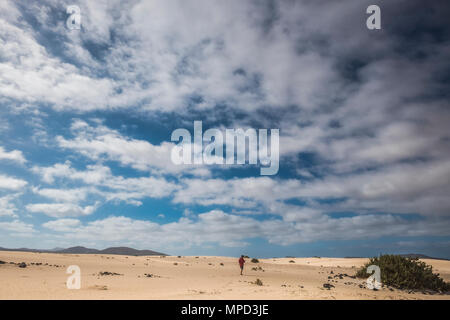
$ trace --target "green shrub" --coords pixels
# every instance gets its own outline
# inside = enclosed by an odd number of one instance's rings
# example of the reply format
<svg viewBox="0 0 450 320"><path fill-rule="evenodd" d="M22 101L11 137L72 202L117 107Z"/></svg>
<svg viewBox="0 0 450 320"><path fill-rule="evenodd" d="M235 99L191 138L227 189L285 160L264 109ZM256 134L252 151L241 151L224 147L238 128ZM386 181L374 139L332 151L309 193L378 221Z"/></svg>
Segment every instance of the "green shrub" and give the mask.
<svg viewBox="0 0 450 320"><path fill-rule="evenodd" d="M381 282L385 285L391 286L399 289L420 290L430 290L442 292L450 291L450 283L446 283L438 274L434 274L431 266L421 261L397 255L382 255L378 257L371 258L370 261L357 271L356 276L360 278L366 278L370 276L367 272L368 266L373 265L380 267L381 275Z"/></svg>
<svg viewBox="0 0 450 320"><path fill-rule="evenodd" d="M251 261L253 263L259 263L259 260L255 258L252 258Z"/></svg>

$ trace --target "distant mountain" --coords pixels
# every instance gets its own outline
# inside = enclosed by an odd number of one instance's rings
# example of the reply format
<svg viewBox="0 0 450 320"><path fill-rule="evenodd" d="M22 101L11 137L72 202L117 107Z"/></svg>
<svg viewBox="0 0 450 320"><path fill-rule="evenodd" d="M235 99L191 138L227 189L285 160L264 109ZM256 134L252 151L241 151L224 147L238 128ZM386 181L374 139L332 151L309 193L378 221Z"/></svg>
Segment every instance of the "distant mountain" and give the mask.
<svg viewBox="0 0 450 320"><path fill-rule="evenodd" d="M0 251L10 251L31 252L54 253L77 254L103 254L118 255L141 256L147 256L156 255L165 256L166 254L150 250L138 250L133 248L125 247L112 247L101 250L88 248L80 246L77 246L68 248L65 249L57 248L49 250L42 250L23 248L14 249L4 248L0 247Z"/></svg>
<svg viewBox="0 0 450 320"><path fill-rule="evenodd" d="M0 251L11 251L28 252L42 252L42 250L31 249L25 248L17 248L13 249L0 247Z"/></svg>
<svg viewBox="0 0 450 320"><path fill-rule="evenodd" d="M409 253L407 254L397 254L397 255L408 258L417 259L427 259L444 260L450 260L450 259L442 258L432 257L422 254L413 253ZM344 257L347 258L365 258L363 257Z"/></svg>
<svg viewBox="0 0 450 320"><path fill-rule="evenodd" d="M100 250L87 248L86 247L78 246L74 246L76 247L72 247L55 251L53 252L59 253L78 254L95 254L100 253Z"/></svg>
<svg viewBox="0 0 450 320"><path fill-rule="evenodd" d="M400 256L408 258L417 259L438 259L440 258L435 258L422 254L408 253L410 254L400 254Z"/></svg>
<svg viewBox="0 0 450 320"><path fill-rule="evenodd" d="M131 248L125 247L111 247L100 251L100 253L105 254L127 255L140 256L163 255L165 255L165 254L157 252L150 250L139 250Z"/></svg>

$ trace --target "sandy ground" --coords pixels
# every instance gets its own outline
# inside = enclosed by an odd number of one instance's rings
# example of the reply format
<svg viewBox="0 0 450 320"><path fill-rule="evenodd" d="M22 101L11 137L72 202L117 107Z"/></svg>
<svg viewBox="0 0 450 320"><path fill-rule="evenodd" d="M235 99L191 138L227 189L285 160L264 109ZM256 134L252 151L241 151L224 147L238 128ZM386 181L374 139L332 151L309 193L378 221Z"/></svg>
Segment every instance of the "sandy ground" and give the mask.
<svg viewBox="0 0 450 320"><path fill-rule="evenodd" d="M142 257L111 255L89 255L7 252L0 252L0 260L7 263L0 265L0 299L240 299L443 299L450 300L450 295L432 295L421 293L413 293L385 288L375 292L364 287L365 281L345 276L340 279L339 274L354 275L358 267L365 263L368 259L350 258L290 258L260 259L260 263L252 263L247 259L244 275L240 277L237 258L221 257ZM78 265L81 270L81 290L68 290L65 282L69 276L66 272L68 265ZM446 281L450 281L450 261L434 260L423 260L434 268ZM99 272L113 272L121 275L99 275ZM327 282L335 287L328 290L322 286ZM20 261L27 264L27 268L19 268ZM255 285L256 279L261 279L263 286ZM150 273L152 277L145 276Z"/></svg>

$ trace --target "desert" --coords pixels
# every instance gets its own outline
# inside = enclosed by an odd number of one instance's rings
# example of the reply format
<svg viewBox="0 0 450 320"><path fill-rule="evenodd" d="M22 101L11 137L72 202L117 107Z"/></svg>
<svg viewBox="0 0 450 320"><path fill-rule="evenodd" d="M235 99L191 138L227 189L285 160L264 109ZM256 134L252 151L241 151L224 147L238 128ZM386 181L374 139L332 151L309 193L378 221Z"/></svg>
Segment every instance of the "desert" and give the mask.
<svg viewBox="0 0 450 320"><path fill-rule="evenodd" d="M0 299L173 299L177 300L218 299L252 300L265 299L301 300L308 299L351 299L390 300L397 299L406 300L429 299L450 300L450 295L400 290L385 286L379 291L370 290L365 287L365 279L354 278L355 271L369 260L365 258L329 258L325 257L299 258L280 258L260 259L256 264L246 259L244 273L241 277L237 257L203 256L136 256L93 254L76 254L0 251ZM428 264L446 281L450 281L450 261L434 259L422 259ZM66 272L68 267L73 265L79 266L81 273L81 286L79 290L68 289L66 283L69 276Z"/></svg>

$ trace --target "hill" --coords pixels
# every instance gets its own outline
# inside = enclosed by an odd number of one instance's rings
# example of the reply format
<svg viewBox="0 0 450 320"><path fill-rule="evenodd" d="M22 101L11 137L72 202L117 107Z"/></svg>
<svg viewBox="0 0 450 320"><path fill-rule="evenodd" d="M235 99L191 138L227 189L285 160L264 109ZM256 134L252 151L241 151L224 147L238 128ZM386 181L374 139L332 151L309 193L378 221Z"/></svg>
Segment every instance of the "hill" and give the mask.
<svg viewBox="0 0 450 320"><path fill-rule="evenodd" d="M13 249L5 248L0 247L0 251L8 251L31 252L54 253L79 254L103 254L120 255L139 256L143 256L160 255L164 256L168 254L166 254L150 250L140 250L132 248L126 247L112 247L101 250L83 247L81 246L77 246L64 249L40 250L36 249L22 248Z"/></svg>

